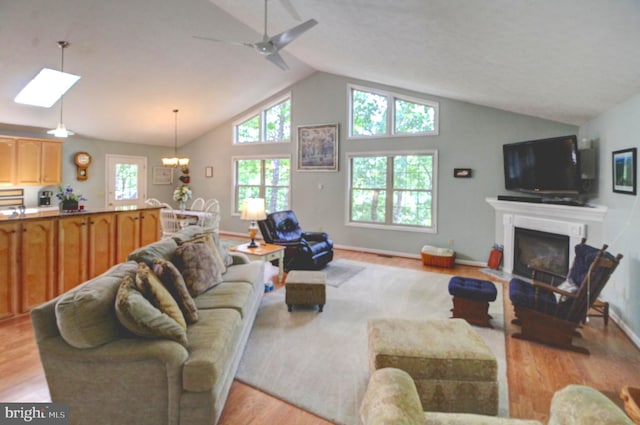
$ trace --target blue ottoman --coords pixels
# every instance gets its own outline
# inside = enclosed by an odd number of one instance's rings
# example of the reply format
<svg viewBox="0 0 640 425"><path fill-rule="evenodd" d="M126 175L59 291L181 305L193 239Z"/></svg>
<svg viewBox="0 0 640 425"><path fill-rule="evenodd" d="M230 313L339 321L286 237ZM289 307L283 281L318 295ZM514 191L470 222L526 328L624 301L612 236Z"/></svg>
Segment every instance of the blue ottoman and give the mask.
<svg viewBox="0 0 640 425"><path fill-rule="evenodd" d="M485 327L492 327L489 321L492 317L488 314L489 302L495 301L497 294L497 290L493 282L479 279L457 276L453 276L449 282L448 290L453 297L453 306L452 310L453 318L460 318L465 319L468 323Z"/></svg>

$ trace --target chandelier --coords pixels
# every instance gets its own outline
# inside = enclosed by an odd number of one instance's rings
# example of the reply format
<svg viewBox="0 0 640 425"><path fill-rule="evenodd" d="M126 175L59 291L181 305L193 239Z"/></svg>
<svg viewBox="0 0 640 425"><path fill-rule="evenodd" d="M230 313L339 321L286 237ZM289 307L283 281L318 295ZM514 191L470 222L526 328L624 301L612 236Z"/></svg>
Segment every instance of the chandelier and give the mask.
<svg viewBox="0 0 640 425"><path fill-rule="evenodd" d="M161 160L163 165L169 167L188 166L189 162L189 158L183 157L178 157L177 150L177 141L178 137L177 132L177 115L179 111L178 109L174 109L173 111L175 115L174 138L174 153L173 157L163 157Z"/></svg>

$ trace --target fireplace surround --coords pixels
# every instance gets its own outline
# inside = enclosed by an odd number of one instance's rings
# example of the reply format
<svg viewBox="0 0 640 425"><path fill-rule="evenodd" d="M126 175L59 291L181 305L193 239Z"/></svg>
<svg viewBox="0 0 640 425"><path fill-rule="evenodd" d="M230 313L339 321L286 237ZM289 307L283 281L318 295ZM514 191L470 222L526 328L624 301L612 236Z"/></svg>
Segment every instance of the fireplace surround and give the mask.
<svg viewBox="0 0 640 425"><path fill-rule="evenodd" d="M494 198L485 199L495 209L495 242L503 245L503 272L514 274L515 240L516 228L547 233L559 237L568 239L568 255L567 268L573 262L574 252L573 247L579 243L582 238L588 238L590 245L597 246L603 243L602 239L603 223L607 208L603 206L593 206L581 207L561 205L541 204L498 200Z"/></svg>

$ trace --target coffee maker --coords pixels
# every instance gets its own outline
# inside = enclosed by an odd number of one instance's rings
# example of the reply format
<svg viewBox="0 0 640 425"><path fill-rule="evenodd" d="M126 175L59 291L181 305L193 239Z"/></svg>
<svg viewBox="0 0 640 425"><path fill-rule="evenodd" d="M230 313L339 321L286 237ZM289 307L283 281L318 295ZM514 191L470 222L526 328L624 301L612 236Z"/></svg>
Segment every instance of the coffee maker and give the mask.
<svg viewBox="0 0 640 425"><path fill-rule="evenodd" d="M51 200L53 196L53 191L48 190L44 190L39 192L38 202L38 206L50 206L51 204Z"/></svg>

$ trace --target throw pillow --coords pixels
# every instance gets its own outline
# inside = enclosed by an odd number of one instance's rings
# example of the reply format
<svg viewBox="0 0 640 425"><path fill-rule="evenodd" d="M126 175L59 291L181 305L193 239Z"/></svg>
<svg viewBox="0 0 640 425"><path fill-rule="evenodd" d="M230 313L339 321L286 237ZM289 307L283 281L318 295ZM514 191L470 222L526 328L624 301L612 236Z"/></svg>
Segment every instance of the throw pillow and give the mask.
<svg viewBox="0 0 640 425"><path fill-rule="evenodd" d="M210 249L218 267L221 273L222 274L226 273L227 269L227 265L220 254L218 249L211 235L207 234L203 234L189 242L198 243L203 243Z"/></svg>
<svg viewBox="0 0 640 425"><path fill-rule="evenodd" d="M577 292L578 288L578 284L577 286L571 279L567 279L567 280L563 282L559 285L556 287L559 289L573 294L573 293ZM563 295L556 293L554 293L557 302L563 302L567 301L567 297Z"/></svg>
<svg viewBox="0 0 640 425"><path fill-rule="evenodd" d="M195 323L198 319L198 309L186 286L184 279L174 264L169 261L159 258L153 259L153 271L177 302L188 324L189 323Z"/></svg>
<svg viewBox="0 0 640 425"><path fill-rule="evenodd" d="M147 265L142 261L138 266L135 280L137 289L152 303L152 305L173 319L182 327L186 330L186 323L183 315L176 301L160 280Z"/></svg>
<svg viewBox="0 0 640 425"><path fill-rule="evenodd" d="M174 263L182 275L191 296L195 297L212 288L222 282L222 276L211 251L205 244L188 242L181 245L177 248L174 254Z"/></svg>
<svg viewBox="0 0 640 425"><path fill-rule="evenodd" d="M186 347L187 341L186 330L182 327L173 319L156 308L148 301L136 287L133 278L129 276L125 276L121 283L116 296L115 306L116 314L121 324L128 330L136 335L149 338L166 338L177 342Z"/></svg>

